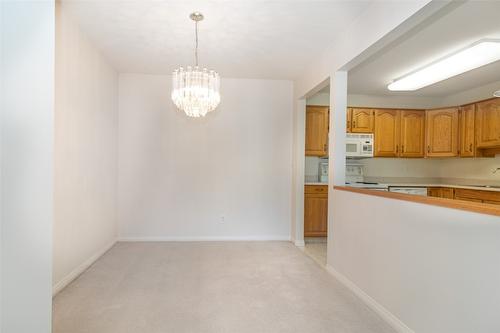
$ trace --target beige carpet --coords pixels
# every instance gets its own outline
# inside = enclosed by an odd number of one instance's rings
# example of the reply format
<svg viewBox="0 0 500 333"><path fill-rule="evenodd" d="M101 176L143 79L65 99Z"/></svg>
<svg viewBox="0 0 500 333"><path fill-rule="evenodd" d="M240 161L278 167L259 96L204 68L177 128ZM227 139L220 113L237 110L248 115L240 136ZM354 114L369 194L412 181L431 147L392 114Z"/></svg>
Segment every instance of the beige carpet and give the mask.
<svg viewBox="0 0 500 333"><path fill-rule="evenodd" d="M135 333L228 332L235 333L258 332L333 332L337 333L348 332L395 332L376 315L313 260L288 242L169 242L165 243L118 243L87 271L55 297L53 312L53 333Z"/></svg>

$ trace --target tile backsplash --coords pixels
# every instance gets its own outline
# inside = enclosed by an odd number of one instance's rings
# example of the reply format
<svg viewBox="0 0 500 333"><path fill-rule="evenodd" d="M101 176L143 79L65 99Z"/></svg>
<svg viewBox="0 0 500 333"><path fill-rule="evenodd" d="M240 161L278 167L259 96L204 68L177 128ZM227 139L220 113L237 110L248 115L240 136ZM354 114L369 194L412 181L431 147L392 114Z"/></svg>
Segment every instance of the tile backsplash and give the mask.
<svg viewBox="0 0 500 333"><path fill-rule="evenodd" d="M366 180L383 182L392 179L396 182L400 182L404 179L424 182L447 182L461 184L471 183L495 185L500 184L500 171L493 172L496 168L500 167L500 154L493 158L454 158L432 159L412 159L390 158L377 158L361 160L361 162L364 166L364 172Z"/></svg>

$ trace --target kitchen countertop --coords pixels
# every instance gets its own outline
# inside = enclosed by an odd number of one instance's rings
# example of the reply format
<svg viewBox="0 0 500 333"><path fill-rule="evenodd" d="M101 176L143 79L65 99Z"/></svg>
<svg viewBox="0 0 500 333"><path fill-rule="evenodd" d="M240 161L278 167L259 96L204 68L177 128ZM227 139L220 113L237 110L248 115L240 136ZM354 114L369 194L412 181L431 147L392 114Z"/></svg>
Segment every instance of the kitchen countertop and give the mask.
<svg viewBox="0 0 500 333"><path fill-rule="evenodd" d="M328 186L328 183L324 182L305 182L306 187L308 185L317 185Z"/></svg>
<svg viewBox="0 0 500 333"><path fill-rule="evenodd" d="M390 187L435 187L456 188L465 189L489 191L500 192L500 188L490 187L477 186L465 185L450 184L430 183L385 183L381 185L386 185Z"/></svg>
<svg viewBox="0 0 500 333"><path fill-rule="evenodd" d="M430 183L379 183L383 186L394 187L435 187L454 188L489 191L500 192L500 188L496 187L486 187L480 186L464 185L452 184ZM305 185L315 185L328 186L328 183L322 182L305 182ZM350 185L345 185L348 186Z"/></svg>

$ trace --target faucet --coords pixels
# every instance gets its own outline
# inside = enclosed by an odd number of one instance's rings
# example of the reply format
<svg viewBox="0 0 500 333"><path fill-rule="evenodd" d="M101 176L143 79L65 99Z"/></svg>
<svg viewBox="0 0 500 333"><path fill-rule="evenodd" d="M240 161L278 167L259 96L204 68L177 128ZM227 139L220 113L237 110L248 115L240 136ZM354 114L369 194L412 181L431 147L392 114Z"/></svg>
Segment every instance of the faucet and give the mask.
<svg viewBox="0 0 500 333"><path fill-rule="evenodd" d="M494 174L496 174L499 170L500 172L500 167L498 167L491 172Z"/></svg>

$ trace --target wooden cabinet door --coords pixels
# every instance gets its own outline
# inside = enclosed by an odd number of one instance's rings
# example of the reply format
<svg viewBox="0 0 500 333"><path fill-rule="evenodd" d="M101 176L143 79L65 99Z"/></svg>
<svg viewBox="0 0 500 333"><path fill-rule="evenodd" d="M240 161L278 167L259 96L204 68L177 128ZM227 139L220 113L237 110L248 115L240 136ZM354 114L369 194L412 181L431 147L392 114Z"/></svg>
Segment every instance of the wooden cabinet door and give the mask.
<svg viewBox="0 0 500 333"><path fill-rule="evenodd" d="M475 157L475 133L474 129L475 125L475 104L469 104L471 105L461 106L459 114L460 131L459 140L459 149L461 157Z"/></svg>
<svg viewBox="0 0 500 333"><path fill-rule="evenodd" d="M442 188L436 187L432 188L432 187L427 189L427 195L430 197L442 197L443 193L442 192Z"/></svg>
<svg viewBox="0 0 500 333"><path fill-rule="evenodd" d="M373 109L368 109L352 108L351 123L351 133L373 133L374 113Z"/></svg>
<svg viewBox="0 0 500 333"><path fill-rule="evenodd" d="M304 237L327 237L328 204L328 194L305 194L304 205Z"/></svg>
<svg viewBox="0 0 500 333"><path fill-rule="evenodd" d="M476 104L476 144L478 148L488 148L500 146L500 98L490 99Z"/></svg>
<svg viewBox="0 0 500 333"><path fill-rule="evenodd" d="M346 132L349 133L351 132L352 116L352 110L351 108L347 108L346 121Z"/></svg>
<svg viewBox="0 0 500 333"><path fill-rule="evenodd" d="M445 108L447 109L427 110L426 113L426 135L427 157L453 157L458 155L458 108Z"/></svg>
<svg viewBox="0 0 500 333"><path fill-rule="evenodd" d="M400 141L401 147L399 156L403 157L409 157L416 158L425 156L425 112L418 110L402 110L400 114L401 124L400 126L401 130Z"/></svg>
<svg viewBox="0 0 500 333"><path fill-rule="evenodd" d="M329 115L329 106L306 106L306 125L305 148L305 156L324 156L328 154L328 137Z"/></svg>
<svg viewBox="0 0 500 333"><path fill-rule="evenodd" d="M400 133L399 126L400 122L399 119L399 110L380 109L376 109L374 119L374 157L397 157L399 152L399 139Z"/></svg>
<svg viewBox="0 0 500 333"><path fill-rule="evenodd" d="M454 188L441 188L441 197L444 198L450 199L454 199Z"/></svg>

